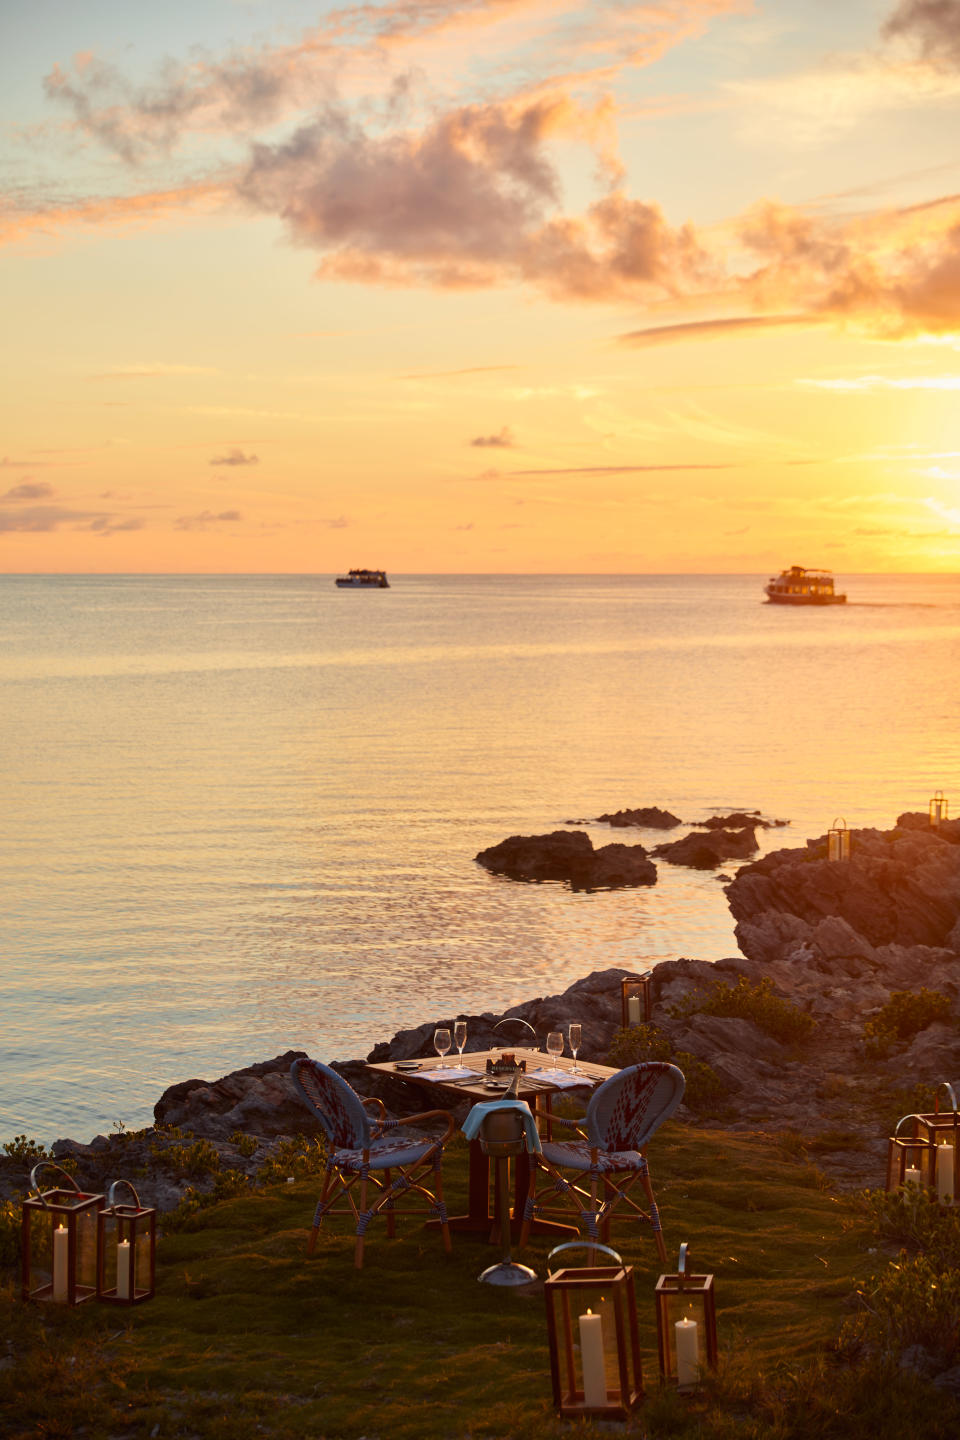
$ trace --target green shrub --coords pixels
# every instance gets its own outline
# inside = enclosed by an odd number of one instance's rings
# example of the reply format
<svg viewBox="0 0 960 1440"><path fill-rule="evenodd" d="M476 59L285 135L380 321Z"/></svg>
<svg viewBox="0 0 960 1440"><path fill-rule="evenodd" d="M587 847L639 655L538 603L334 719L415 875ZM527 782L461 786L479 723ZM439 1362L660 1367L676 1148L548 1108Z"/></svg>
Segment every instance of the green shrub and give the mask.
<svg viewBox="0 0 960 1440"><path fill-rule="evenodd" d="M22 1134L15 1136L12 1141L4 1143L2 1147L5 1154L13 1160L28 1169L40 1162L52 1158L43 1144Z"/></svg>
<svg viewBox="0 0 960 1440"><path fill-rule="evenodd" d="M220 1167L220 1156L210 1140L202 1139L189 1144L182 1144L178 1142L168 1145L150 1144L150 1155L158 1167L183 1175L201 1176L215 1173Z"/></svg>
<svg viewBox="0 0 960 1440"><path fill-rule="evenodd" d="M915 1346L921 1346L938 1372L960 1365L960 1271L925 1254L911 1258L903 1251L899 1259L857 1292L861 1303L858 1314L843 1325L840 1337L840 1351L866 1354L896 1361L905 1351Z"/></svg>
<svg viewBox="0 0 960 1440"><path fill-rule="evenodd" d="M946 1020L950 1017L951 1003L947 995L921 987L918 991L897 991L892 993L888 1002L877 1014L865 1023L863 1031L865 1052L870 1058L881 1059L886 1057L897 1044L909 1041L935 1021Z"/></svg>
<svg viewBox="0 0 960 1440"><path fill-rule="evenodd" d="M235 1131L230 1137L230 1143L234 1145L242 1157L247 1158L251 1157L258 1147L258 1141L255 1137L247 1135L239 1131Z"/></svg>
<svg viewBox="0 0 960 1440"><path fill-rule="evenodd" d="M13 1268L19 1266L21 1249L21 1220L22 1216L21 1205L15 1200L9 1199L0 1201L0 1268Z"/></svg>
<svg viewBox="0 0 960 1440"><path fill-rule="evenodd" d="M326 1138L322 1135L309 1140L300 1133L293 1137L281 1139L276 1150L257 1171L257 1181L268 1183L285 1180L291 1175L299 1179L320 1176L325 1168L327 1149Z"/></svg>
<svg viewBox="0 0 960 1440"><path fill-rule="evenodd" d="M688 1108L701 1115L718 1115L729 1093L729 1086L708 1064L687 1051L676 1052L667 1034L652 1023L645 1023L615 1032L607 1057L607 1064L620 1068L649 1061L667 1061L675 1064L683 1071L686 1081L684 1101Z"/></svg>
<svg viewBox="0 0 960 1440"><path fill-rule="evenodd" d="M667 1061L671 1059L673 1048L669 1037L656 1026L649 1022L628 1028L617 1030L612 1039L607 1058L607 1064L621 1068L648 1061Z"/></svg>
<svg viewBox="0 0 960 1440"><path fill-rule="evenodd" d="M698 1013L749 1020L777 1041L787 1044L800 1044L808 1039L814 1026L812 1017L792 1002L778 995L769 979L765 978L755 983L741 976L734 985L721 981L705 990L695 992L685 997L671 1012L677 1018L685 1018Z"/></svg>
<svg viewBox="0 0 960 1440"><path fill-rule="evenodd" d="M163 1228L171 1232L199 1229L201 1212L225 1200L250 1192L251 1182L242 1172L226 1168L217 1175L211 1190L202 1192L191 1186L184 1191L175 1209L165 1214L163 1218Z"/></svg>

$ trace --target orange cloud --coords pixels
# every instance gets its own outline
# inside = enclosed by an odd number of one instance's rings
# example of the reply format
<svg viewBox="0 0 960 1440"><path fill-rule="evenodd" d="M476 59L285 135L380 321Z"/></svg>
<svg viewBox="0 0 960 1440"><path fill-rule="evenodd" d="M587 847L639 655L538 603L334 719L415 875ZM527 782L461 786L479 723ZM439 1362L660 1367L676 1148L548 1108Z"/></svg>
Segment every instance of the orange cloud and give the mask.
<svg viewBox="0 0 960 1440"><path fill-rule="evenodd" d="M57 232L77 227L100 228L118 226L141 228L189 213L213 211L223 204L229 193L225 184L218 181L205 181L169 189L126 196L99 197L71 204L0 210L0 244L10 244L38 237L48 237Z"/></svg>

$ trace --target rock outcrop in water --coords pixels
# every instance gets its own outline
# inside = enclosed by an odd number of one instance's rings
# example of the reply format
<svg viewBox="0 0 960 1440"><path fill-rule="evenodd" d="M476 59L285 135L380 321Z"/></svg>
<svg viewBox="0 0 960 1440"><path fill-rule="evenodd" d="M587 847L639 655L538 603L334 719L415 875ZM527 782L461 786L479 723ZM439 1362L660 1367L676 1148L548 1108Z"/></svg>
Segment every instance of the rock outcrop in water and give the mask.
<svg viewBox="0 0 960 1440"><path fill-rule="evenodd" d="M589 837L580 832L556 831L546 835L534 836L514 836L478 853L474 859L489 871L517 880L538 882L559 881L569 883L574 890L592 890L655 885L658 873L642 845L610 844L595 850Z"/></svg>
<svg viewBox="0 0 960 1440"><path fill-rule="evenodd" d="M670 812L655 806L630 809L623 809L613 813L606 813L596 817L596 823L606 823L616 828L636 827L660 829L671 829L683 823L681 819Z"/></svg>
<svg viewBox="0 0 960 1440"><path fill-rule="evenodd" d="M663 843L654 847L651 853L674 864L702 870L715 869L727 859L742 859L756 853L758 847L755 830L750 826L740 829L713 828L704 833L695 831L676 841Z"/></svg>

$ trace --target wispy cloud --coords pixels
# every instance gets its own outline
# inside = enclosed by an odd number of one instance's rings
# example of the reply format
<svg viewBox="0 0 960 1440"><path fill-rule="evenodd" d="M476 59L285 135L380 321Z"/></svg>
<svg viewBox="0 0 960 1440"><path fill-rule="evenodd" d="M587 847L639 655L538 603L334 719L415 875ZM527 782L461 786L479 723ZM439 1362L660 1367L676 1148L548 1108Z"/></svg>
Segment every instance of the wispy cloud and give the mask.
<svg viewBox="0 0 960 1440"><path fill-rule="evenodd" d="M885 23L883 33L886 38L904 42L924 60L937 68L949 70L960 70L960 0L901 0Z"/></svg>
<svg viewBox="0 0 960 1440"><path fill-rule="evenodd" d="M228 510L216 513L206 510L197 514L180 516L174 522L174 527L179 530L189 531L200 530L206 530L215 525L238 522L243 518L239 510Z"/></svg>
<svg viewBox="0 0 960 1440"><path fill-rule="evenodd" d="M628 346L648 346L674 343L691 340L709 340L747 333L759 333L815 324L808 315L800 315L741 316L683 322L652 327L625 333L617 337L619 343Z"/></svg>
<svg viewBox="0 0 960 1440"><path fill-rule="evenodd" d="M862 393L888 390L899 391L951 391L960 390L960 374L943 374L936 376L893 377L877 375L830 379L800 378L795 383L806 387L844 393Z"/></svg>
<svg viewBox="0 0 960 1440"><path fill-rule="evenodd" d="M478 448L501 448L508 449L516 446L513 434L509 427L503 427L500 431L494 434L477 436L469 441L470 446Z"/></svg>
<svg viewBox="0 0 960 1440"><path fill-rule="evenodd" d="M608 465L600 465L542 469L515 470L508 473L516 477L553 477L565 475L584 475L646 473L681 471L714 471L735 468L728 463L711 463L685 462L668 464Z"/></svg>
<svg viewBox="0 0 960 1440"><path fill-rule="evenodd" d="M255 454L246 454L239 447L235 447L224 454L213 458L208 462L212 466L220 466L233 467L255 465L259 463L259 457Z"/></svg>
<svg viewBox="0 0 960 1440"><path fill-rule="evenodd" d="M0 533L52 533L64 528L89 531L104 536L143 528L144 521L138 517L120 519L111 514L98 511L77 510L66 507L44 505L6 511L0 510Z"/></svg>
<svg viewBox="0 0 960 1440"><path fill-rule="evenodd" d="M34 500L50 498L55 494L54 488L47 482L25 482L13 487L0 497L0 502L9 501Z"/></svg>

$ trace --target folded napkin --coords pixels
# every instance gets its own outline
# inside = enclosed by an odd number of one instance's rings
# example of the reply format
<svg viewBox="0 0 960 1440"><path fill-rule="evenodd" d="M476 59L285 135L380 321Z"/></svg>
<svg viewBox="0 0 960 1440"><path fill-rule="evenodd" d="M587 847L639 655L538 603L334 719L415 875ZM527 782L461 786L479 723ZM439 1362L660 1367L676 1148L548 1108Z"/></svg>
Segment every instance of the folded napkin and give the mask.
<svg viewBox="0 0 960 1440"><path fill-rule="evenodd" d="M581 1072L576 1074L569 1071L554 1071L547 1069L540 1069L531 1073L527 1078L549 1082L558 1088L572 1088L578 1086L591 1086L595 1083L592 1079Z"/></svg>
<svg viewBox="0 0 960 1440"><path fill-rule="evenodd" d="M455 1078L466 1078L470 1073L466 1066L463 1070L451 1066L430 1071L418 1071L418 1078L430 1081L443 1081Z"/></svg>
<svg viewBox="0 0 960 1440"><path fill-rule="evenodd" d="M523 1114L526 1139L527 1152L540 1152L541 1145L534 1115L523 1101L508 1099L501 1099L493 1102L481 1102L472 1106L462 1127L463 1134L469 1139L475 1139L479 1136L483 1121L487 1114L500 1110L518 1110Z"/></svg>

